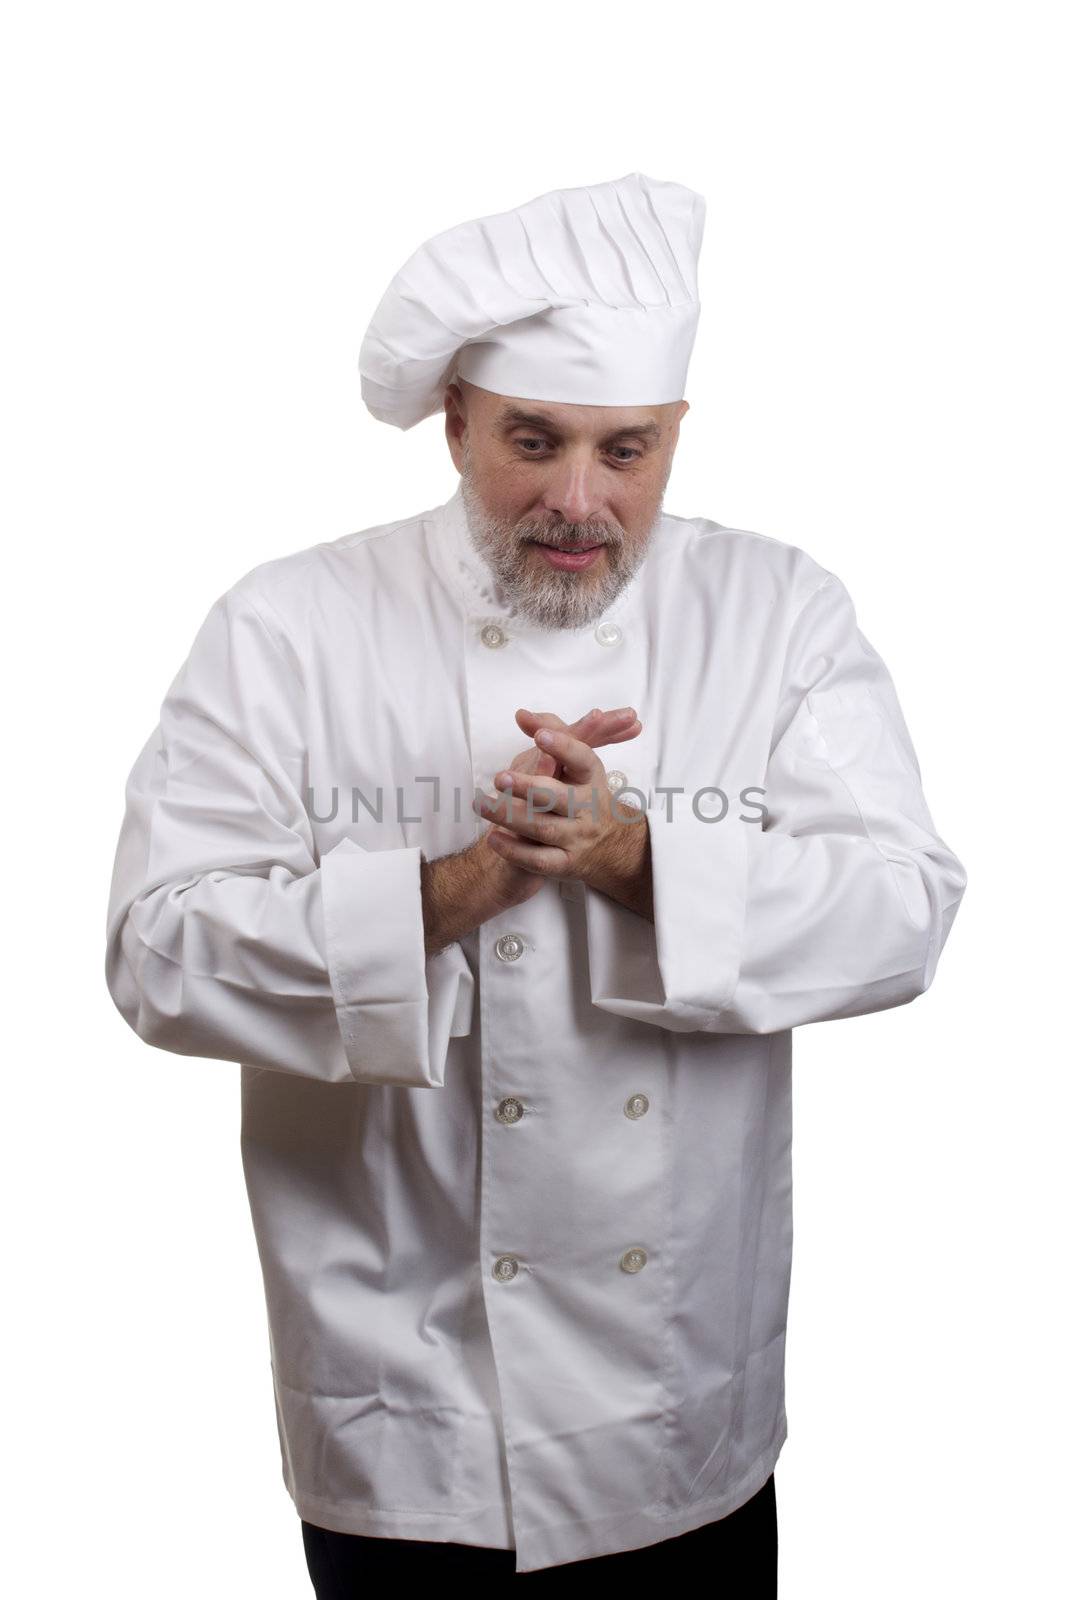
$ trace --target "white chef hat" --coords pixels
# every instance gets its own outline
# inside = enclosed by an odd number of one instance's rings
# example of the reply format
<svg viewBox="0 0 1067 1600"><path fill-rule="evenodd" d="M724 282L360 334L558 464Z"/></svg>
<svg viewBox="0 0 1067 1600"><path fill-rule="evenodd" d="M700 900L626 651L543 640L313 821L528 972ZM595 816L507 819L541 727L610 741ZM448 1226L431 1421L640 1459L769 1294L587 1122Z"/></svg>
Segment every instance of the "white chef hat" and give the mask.
<svg viewBox="0 0 1067 1600"><path fill-rule="evenodd" d="M371 318L359 354L362 397L373 416L405 430L442 409L444 390L457 375L493 392L528 399L588 405L655 405L681 400L699 315L697 265L705 221L704 197L690 189L635 172L615 181L548 192L512 210L457 225L423 243L400 268Z"/></svg>

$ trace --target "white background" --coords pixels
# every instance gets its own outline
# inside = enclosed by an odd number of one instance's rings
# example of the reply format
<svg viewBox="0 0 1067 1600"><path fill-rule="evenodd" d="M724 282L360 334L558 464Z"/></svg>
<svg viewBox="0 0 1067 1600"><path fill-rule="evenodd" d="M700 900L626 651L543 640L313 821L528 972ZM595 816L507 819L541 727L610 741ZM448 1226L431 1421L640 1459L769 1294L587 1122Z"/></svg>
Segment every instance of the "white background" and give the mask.
<svg viewBox="0 0 1067 1600"><path fill-rule="evenodd" d="M701 321L666 510L755 530L803 547L849 587L864 632L889 664L917 750L934 822L969 870L969 889L932 990L911 1006L795 1034L795 1257L788 1360L789 1437L778 1466L782 1600L1053 1594L1063 1576L1054 1529L1061 1511L1063 1192L1061 769L1064 317L1061 12L1038 4L448 5L382 7L185 3L32 6L6 22L0 95L4 157L3 409L8 783L3 905L11 948L6 989L4 1457L9 1530L0 1549L0 1583L20 1600L100 1589L115 1600L188 1596L310 1597L297 1516L281 1482L262 1288L238 1155L238 1067L152 1051L125 1026L103 985L105 905L126 777L210 603L255 563L440 503L456 486L438 415L406 434L373 420L361 405L356 356L366 324L394 271L432 233L549 191L644 172L706 195Z"/></svg>

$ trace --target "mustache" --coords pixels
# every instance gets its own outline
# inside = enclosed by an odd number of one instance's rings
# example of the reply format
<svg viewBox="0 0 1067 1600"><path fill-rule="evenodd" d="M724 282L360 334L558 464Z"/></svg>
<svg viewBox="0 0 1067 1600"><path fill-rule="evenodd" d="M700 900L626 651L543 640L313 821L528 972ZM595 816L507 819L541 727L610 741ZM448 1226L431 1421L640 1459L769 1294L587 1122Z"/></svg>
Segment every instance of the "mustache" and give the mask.
<svg viewBox="0 0 1067 1600"><path fill-rule="evenodd" d="M590 543L605 544L617 544L621 541L617 531L600 522L582 524L554 524L547 526L520 524L515 532L522 542L536 542L556 546Z"/></svg>

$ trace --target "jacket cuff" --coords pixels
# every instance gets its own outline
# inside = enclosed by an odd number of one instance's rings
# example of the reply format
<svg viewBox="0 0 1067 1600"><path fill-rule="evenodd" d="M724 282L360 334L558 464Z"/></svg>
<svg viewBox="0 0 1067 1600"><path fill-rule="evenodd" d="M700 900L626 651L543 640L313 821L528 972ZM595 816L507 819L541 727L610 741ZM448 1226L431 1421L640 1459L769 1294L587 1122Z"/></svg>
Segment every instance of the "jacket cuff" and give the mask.
<svg viewBox="0 0 1067 1600"><path fill-rule="evenodd" d="M449 1038L469 1035L472 1023L474 981L465 954L457 943L426 959L421 895L421 849L417 846L366 852L347 837L321 859L322 897L327 965L344 1051L353 1079L362 1083L443 1088Z"/></svg>
<svg viewBox="0 0 1067 1600"><path fill-rule="evenodd" d="M670 817L664 806L647 809L652 861L654 924L592 887L586 893L588 953L592 1004L605 1011L682 1033L707 1029L730 1002L739 978L746 895L748 837L745 825L731 811L719 822L701 820L686 796L676 796Z"/></svg>

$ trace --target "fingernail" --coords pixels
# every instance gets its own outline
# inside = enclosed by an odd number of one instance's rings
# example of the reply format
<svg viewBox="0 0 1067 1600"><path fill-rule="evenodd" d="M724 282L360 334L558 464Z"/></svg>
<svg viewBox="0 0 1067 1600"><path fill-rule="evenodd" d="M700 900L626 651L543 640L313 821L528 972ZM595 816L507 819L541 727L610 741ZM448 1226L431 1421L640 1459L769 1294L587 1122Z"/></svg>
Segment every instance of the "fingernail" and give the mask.
<svg viewBox="0 0 1067 1600"><path fill-rule="evenodd" d="M539 730L535 736L536 740L544 746L550 748L555 744L555 736L550 730Z"/></svg>
<svg viewBox="0 0 1067 1600"><path fill-rule="evenodd" d="M498 775L497 783L497 787L512 787L514 782L512 772L506 771Z"/></svg>

